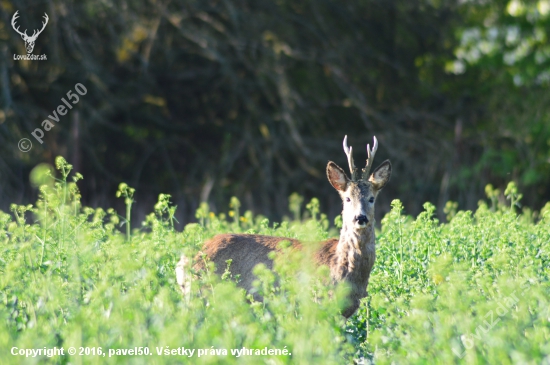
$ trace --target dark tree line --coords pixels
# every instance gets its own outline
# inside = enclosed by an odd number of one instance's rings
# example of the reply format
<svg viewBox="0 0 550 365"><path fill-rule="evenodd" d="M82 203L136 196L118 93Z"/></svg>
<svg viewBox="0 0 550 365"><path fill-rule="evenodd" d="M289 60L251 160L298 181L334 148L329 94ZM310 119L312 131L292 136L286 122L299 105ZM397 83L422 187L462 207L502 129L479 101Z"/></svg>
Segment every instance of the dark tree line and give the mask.
<svg viewBox="0 0 550 365"><path fill-rule="evenodd" d="M230 195L240 197L244 208L275 218L288 213L287 198L293 192L320 197L323 209L336 216L340 202L324 175L328 159L347 168L341 140L347 134L357 162L366 159L365 146L376 135L380 143L376 165L388 157L393 163L392 180L381 196L380 209L388 209L391 199L400 198L410 214L418 212L425 200L443 206L447 200L458 201L460 208L475 208L487 183L504 187L509 180L516 180L523 189L524 203L537 209L550 198L550 139L547 82L517 81L517 75L532 75L530 64L511 64L501 60L511 50L504 47L474 60L463 55L490 38L486 19L497 13L496 27L520 24L520 40L541 25L507 13L506 2L496 1L479 4L437 0L387 1L371 0L342 2L331 0L302 1L184 0L116 1L67 0L17 1L1 2L0 33L0 87L2 94L0 116L0 209L7 210L8 204L33 202L38 191L29 185L29 172L39 161L52 163L56 155L63 155L85 178L79 183L86 205L117 206L114 192L122 180L135 188L140 217L150 211L158 193L170 193L178 206L180 223L195 219L193 213L200 201L209 201L213 210L226 211ZM42 146L29 136L78 82L86 86L88 92L45 136ZM25 54L23 40L11 29L11 16L18 9L23 28L39 27L45 11L49 16L49 23L36 42L34 54L47 54L48 61L15 61L12 54ZM18 150L17 141L28 136L35 146L27 154ZM482 28L470 45L464 35L477 26ZM508 45L506 36L489 39L495 44ZM546 63L536 63L534 54L532 64L544 70Z"/></svg>

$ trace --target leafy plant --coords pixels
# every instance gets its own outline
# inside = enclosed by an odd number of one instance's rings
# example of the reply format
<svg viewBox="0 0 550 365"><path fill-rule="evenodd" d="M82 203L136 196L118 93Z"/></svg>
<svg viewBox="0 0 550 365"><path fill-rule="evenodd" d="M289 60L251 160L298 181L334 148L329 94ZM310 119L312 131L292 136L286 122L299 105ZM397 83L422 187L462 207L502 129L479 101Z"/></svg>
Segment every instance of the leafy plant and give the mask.
<svg viewBox="0 0 550 365"><path fill-rule="evenodd" d="M194 258L205 239L219 233L249 230L259 233L313 241L337 235L315 199L307 205L312 219L302 221L299 213L294 221L272 224L264 217L238 213L240 206L236 197L229 206L234 215L213 214L204 203L196 212L201 224L189 223L181 233L173 229L175 209L168 194L162 194L141 229L129 231L134 190L122 184L119 192L126 203L126 236L117 230L120 219L113 209L81 207L76 182L70 182L70 165L60 162L57 167L61 176L54 185L42 185L36 206L13 206L12 215L0 211L0 345L5 351L1 363L41 362L46 364L85 363L273 363L281 364L404 363L544 363L549 360L550 256L549 202L539 214L524 211L519 217L513 209L521 194L515 189L506 189L512 205L500 205L492 199L492 209L483 201L475 212L459 210L450 202L448 223L442 224L435 218L435 207L428 203L416 218L405 215L403 203L395 199L377 234L377 259L370 279L369 294L354 317L345 322L338 313L345 300L346 286L330 287L327 267L315 268L309 260L316 246L304 245L303 251L293 251L285 244L274 258L275 273L258 265L256 292L265 298L261 303L235 285L241 279L230 274L234 262L228 261L222 278L213 274L212 266L191 281L191 295L185 300L175 282L174 266L182 253ZM64 347L65 355L26 357L11 355L11 349L38 349ZM79 356L66 354L68 347L101 349L104 355ZM153 355L121 355L116 349L147 348ZM195 351L193 355L157 355L183 348ZM280 351L279 355L267 355L268 349ZM292 209L297 213L297 198Z"/></svg>

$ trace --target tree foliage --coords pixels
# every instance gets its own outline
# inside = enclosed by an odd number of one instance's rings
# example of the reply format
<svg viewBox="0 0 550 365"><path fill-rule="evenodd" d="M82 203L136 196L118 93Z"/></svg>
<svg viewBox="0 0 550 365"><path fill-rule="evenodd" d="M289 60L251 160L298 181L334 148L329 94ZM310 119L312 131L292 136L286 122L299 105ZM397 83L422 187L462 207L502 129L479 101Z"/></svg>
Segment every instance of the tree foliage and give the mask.
<svg viewBox="0 0 550 365"><path fill-rule="evenodd" d="M61 153L88 178L82 187L83 200L93 205L112 199L120 180L136 188L137 215L142 216L159 192L170 192L179 208L179 220L189 220L201 201L208 201L214 211L233 195L242 197L245 206L276 217L287 213L286 199L294 190L305 196L323 196L321 203L335 216L339 209L338 197L326 181L324 169L329 159L346 166L341 142L346 133L355 149L356 162L366 157L364 147L375 134L380 142L377 163L388 157L394 166L394 178L381 197L383 206L389 207L390 198L399 197L413 214L429 199L442 208L448 199L457 200L462 208L474 208L488 181L503 188L512 178L527 188L523 202L537 207L541 199L549 199L550 166L546 63L548 13L545 0L529 6L516 1L388 1L364 0L344 3L332 0L300 1L193 0L109 1L74 0L41 2L16 0L1 2L0 33L0 85L2 90L0 120L0 205L13 201L14 193L21 202L29 201L36 192L25 188L30 171L38 162L53 162L53 157ZM21 38L10 28L11 15L19 9L22 27L39 26L43 12L49 13L50 22L35 44L35 54L48 54L48 61L14 61L12 54L25 54ZM45 135L42 146L29 136L78 82L86 86L89 93ZM32 152L22 153L16 147L19 138L30 138L34 145Z"/></svg>

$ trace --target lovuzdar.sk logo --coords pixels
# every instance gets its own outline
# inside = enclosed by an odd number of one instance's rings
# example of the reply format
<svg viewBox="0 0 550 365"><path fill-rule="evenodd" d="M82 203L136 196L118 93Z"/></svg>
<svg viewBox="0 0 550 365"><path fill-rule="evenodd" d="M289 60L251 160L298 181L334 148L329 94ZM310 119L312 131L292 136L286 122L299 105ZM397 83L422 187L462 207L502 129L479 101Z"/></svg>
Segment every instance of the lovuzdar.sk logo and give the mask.
<svg viewBox="0 0 550 365"><path fill-rule="evenodd" d="M32 54L35 44L36 39L42 32L45 28L48 23L49 18L47 14L43 16L45 20L42 24L42 28L39 30L35 29L30 37L27 33L27 29L23 32L19 31L19 26L16 25L16 21L19 16L17 10L12 18L11 24L14 30L21 36L25 43L25 46L27 53L26 55L18 55L14 54L14 60L46 60L47 58L46 54L40 55L36 55Z"/></svg>

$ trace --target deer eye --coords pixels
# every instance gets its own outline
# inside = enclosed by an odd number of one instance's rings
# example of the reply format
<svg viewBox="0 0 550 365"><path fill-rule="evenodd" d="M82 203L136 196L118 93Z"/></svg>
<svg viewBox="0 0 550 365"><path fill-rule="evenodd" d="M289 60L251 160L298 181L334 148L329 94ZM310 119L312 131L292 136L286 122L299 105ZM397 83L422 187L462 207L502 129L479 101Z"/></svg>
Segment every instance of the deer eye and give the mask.
<svg viewBox="0 0 550 365"><path fill-rule="evenodd" d="M371 197L369 200L370 203L374 203L374 197Z"/></svg>
<svg viewBox="0 0 550 365"><path fill-rule="evenodd" d="M351 201L349 197L347 197L346 200L346 202L350 202Z"/></svg>

